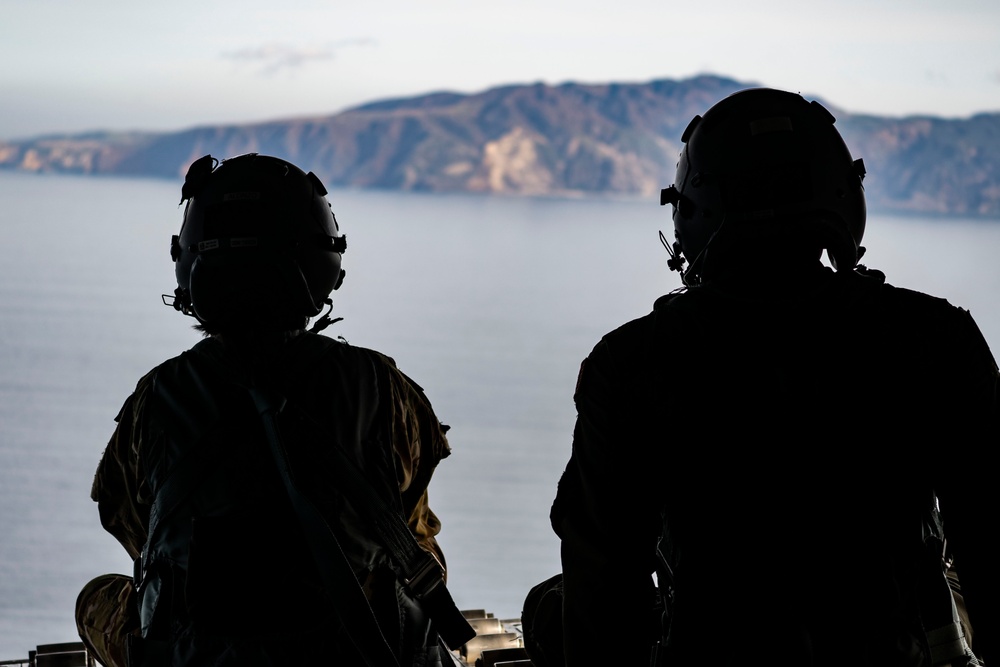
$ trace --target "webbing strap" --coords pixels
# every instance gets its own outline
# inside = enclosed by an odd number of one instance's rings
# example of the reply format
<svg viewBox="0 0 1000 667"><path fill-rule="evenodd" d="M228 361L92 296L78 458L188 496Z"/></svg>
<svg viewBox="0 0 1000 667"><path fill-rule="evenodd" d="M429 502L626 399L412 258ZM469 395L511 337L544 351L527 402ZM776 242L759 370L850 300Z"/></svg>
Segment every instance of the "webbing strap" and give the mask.
<svg viewBox="0 0 1000 667"><path fill-rule="evenodd" d="M420 546L399 512L388 506L367 480L359 467L340 447L334 447L335 464L333 472L334 481L351 502L356 510L375 530L383 544L403 571L404 583L434 622L435 629L449 648L458 648L476 636L476 632L460 612L445 584L442 569L438 561Z"/></svg>
<svg viewBox="0 0 1000 667"><path fill-rule="evenodd" d="M373 527L379 538L403 572L403 583L434 622L434 628L449 648L458 648L477 635L475 631L460 612L444 582L443 572L437 560L420 547L399 511L389 506L368 481L356 462L346 455L342 448L336 446L331 449L335 462L331 472L336 485L349 500L362 519ZM259 410L261 406L258 401L259 391L251 390Z"/></svg>
<svg viewBox="0 0 1000 667"><path fill-rule="evenodd" d="M322 580L334 601L335 610L356 648L370 667L398 667L398 662L383 634L373 611L335 534L322 515L310 501L298 491L293 481L286 453L282 445L275 417L285 402L277 405L256 388L250 388L249 392L260 414L272 455L315 561Z"/></svg>

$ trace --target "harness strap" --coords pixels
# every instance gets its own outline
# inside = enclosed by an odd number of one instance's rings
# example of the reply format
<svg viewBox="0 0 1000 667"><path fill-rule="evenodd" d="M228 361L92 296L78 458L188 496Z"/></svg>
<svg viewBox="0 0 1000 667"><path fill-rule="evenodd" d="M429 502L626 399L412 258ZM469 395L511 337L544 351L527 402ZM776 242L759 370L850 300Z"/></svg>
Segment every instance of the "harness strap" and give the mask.
<svg viewBox="0 0 1000 667"><path fill-rule="evenodd" d="M323 583L332 594L335 610L356 648L370 667L398 667L398 662L383 634L374 613L334 532L317 509L295 486L285 450L282 444L275 417L284 405L284 398L279 405L256 388L249 388L249 392L259 412L274 461L313 555Z"/></svg>
<svg viewBox="0 0 1000 667"><path fill-rule="evenodd" d="M355 461L346 455L342 448L334 446L332 452L336 464L331 468L334 482L366 523L373 527L379 538L403 573L403 582L413 597L420 602L422 608L434 622L435 630L450 648L458 648L477 635L475 631L461 613L444 583L444 574L438 561L419 545L399 511L389 506L369 482ZM256 389L249 389L259 410L263 414L262 394ZM316 429L320 428L313 419L309 419Z"/></svg>

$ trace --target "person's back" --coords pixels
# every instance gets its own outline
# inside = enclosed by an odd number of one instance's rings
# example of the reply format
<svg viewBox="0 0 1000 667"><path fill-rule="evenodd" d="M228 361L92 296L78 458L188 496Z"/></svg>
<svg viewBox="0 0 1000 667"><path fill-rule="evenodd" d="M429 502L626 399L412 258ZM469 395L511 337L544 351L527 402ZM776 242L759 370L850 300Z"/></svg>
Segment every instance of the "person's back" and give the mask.
<svg viewBox="0 0 1000 667"><path fill-rule="evenodd" d="M421 389L379 353L304 331L307 318L318 315L343 276L339 259L346 246L317 178L275 158L248 154L214 168L208 156L193 166L185 183L185 222L172 247L178 278L175 306L197 317L208 338L144 376L118 416L118 426L96 476L91 497L99 503L102 523L136 560L135 578L102 577L89 584L78 600L78 623L83 639L108 664L122 664L127 643L128 665L451 664L437 633L456 614L442 581L444 559L434 537L441 527L427 504L427 487L436 464L449 453L444 431ZM436 582L434 605L427 594Z"/></svg>
<svg viewBox="0 0 1000 667"><path fill-rule="evenodd" d="M835 246L842 271L823 269L807 235L781 239L785 223L760 248L722 223L683 250L695 265L686 291L661 298L649 315L607 334L584 363L576 393L578 416L573 452L553 508L553 526L562 539L568 664L585 664L596 657L642 663L648 658L654 552L662 553L661 587L671 595L662 664L927 665L926 631L936 628L924 601L944 584L940 553L928 557L927 526L938 494L963 581L973 592L973 622L995 627L988 598L997 588L983 563L986 521L996 506L986 498L984 451L973 442L996 438L996 366L971 317L941 300L885 285L880 273L852 269L858 258ZM784 99L754 118L760 128L802 123L799 110L781 114ZM673 203L686 214L703 211L705 195L686 189ZM730 193L716 201L715 216L736 226L736 198ZM727 115L706 113L711 128L739 123L740 111L730 102ZM696 179L726 179L725 171L701 164ZM754 253L769 253L766 265Z"/></svg>

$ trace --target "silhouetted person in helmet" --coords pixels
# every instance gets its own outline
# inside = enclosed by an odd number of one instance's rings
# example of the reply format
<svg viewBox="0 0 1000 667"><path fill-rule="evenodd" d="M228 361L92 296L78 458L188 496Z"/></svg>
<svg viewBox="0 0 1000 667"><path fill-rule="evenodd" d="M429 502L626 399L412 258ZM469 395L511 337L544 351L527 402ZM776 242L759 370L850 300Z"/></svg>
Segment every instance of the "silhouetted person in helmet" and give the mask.
<svg viewBox="0 0 1000 667"><path fill-rule="evenodd" d="M969 665L971 652L999 661L995 548L998 502L989 445L997 443L997 365L970 314L940 299L888 285L883 274L858 265L865 222L862 162L853 160L826 108L790 93L759 88L734 94L695 119L685 131L675 184L663 192L663 203L672 204L676 238L670 267L681 270L685 287L656 301L652 312L605 335L582 365L575 396L578 413L571 458L560 482L551 521L562 542L565 647L568 665L649 665L651 646L660 665ZM955 572L961 577L974 638L964 615ZM825 249L836 271L820 264Z"/></svg>
<svg viewBox="0 0 1000 667"><path fill-rule="evenodd" d="M174 307L197 318L207 337L188 351L158 366L143 378L118 415L118 425L98 469L92 491L104 526L136 560L133 578L109 575L93 580L80 595L76 616L82 637L105 665L451 665L439 633L458 646L470 633L443 585L444 560L435 538L441 526L428 505L427 487L436 464L449 453L444 431L422 391L384 355L305 331L308 319L318 315L342 280L341 257L347 246L317 178L278 158L249 154L220 163L208 155L191 165L181 194L186 206L182 228L171 247L178 282Z"/></svg>

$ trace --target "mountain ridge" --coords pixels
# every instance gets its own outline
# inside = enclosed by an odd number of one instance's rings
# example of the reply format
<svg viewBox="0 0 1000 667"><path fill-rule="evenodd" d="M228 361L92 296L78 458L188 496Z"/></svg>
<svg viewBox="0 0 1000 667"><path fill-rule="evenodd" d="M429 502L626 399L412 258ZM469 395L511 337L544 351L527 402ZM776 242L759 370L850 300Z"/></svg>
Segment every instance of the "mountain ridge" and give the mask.
<svg viewBox="0 0 1000 667"><path fill-rule="evenodd" d="M219 157L255 152L281 156L318 175L329 186L541 196L608 194L650 197L672 181L682 132L692 117L733 92L758 85L714 75L700 75L685 80L659 79L643 83L539 83L498 86L472 95L447 91L373 101L329 115L239 124L206 125L173 132L93 132L0 142L0 168L29 171L181 177L192 160L208 152ZM1000 113L982 113L963 119L914 116L894 118L849 113L823 102L838 118L837 125L855 157L863 157L867 166L866 193L872 210L1000 218Z"/></svg>

